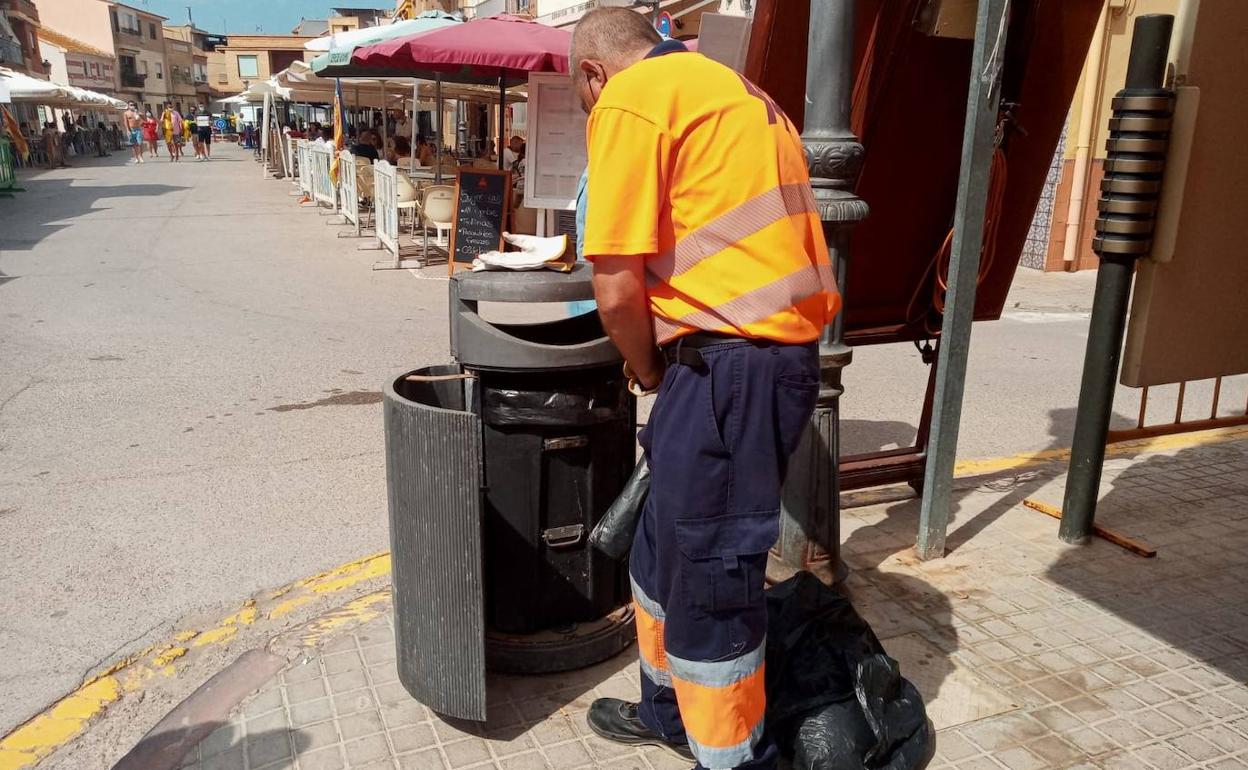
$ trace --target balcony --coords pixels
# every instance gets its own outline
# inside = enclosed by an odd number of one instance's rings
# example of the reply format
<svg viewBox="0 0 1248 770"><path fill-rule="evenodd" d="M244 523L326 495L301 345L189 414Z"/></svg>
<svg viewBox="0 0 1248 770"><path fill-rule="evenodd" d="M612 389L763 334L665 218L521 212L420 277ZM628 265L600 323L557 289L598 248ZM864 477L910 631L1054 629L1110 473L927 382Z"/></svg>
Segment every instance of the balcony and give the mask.
<svg viewBox="0 0 1248 770"><path fill-rule="evenodd" d="M124 70L120 74L120 79L122 88L135 89L144 89L147 74Z"/></svg>
<svg viewBox="0 0 1248 770"><path fill-rule="evenodd" d="M4 38L0 38L0 63L12 67L15 65L17 69L25 69L25 62L22 45L13 40Z"/></svg>
<svg viewBox="0 0 1248 770"><path fill-rule="evenodd" d="M120 33L138 37L143 37L143 30L139 27L118 26L117 29Z"/></svg>
<svg viewBox="0 0 1248 770"><path fill-rule="evenodd" d="M6 12L11 17L15 16L33 24L39 24L39 15L35 4L29 0L0 0L0 12Z"/></svg>

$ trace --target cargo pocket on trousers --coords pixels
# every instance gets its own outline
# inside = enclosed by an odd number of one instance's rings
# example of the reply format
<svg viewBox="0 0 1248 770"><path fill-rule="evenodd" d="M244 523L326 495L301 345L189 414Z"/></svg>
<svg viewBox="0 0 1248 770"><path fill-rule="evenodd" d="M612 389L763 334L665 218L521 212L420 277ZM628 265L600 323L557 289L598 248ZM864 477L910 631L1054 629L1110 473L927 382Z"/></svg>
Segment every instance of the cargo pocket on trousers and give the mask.
<svg viewBox="0 0 1248 770"><path fill-rule="evenodd" d="M787 462L787 458L796 450L809 423L815 407L821 383L817 378L802 374L800 375L783 375L778 379L775 392L776 406L776 420L783 459Z"/></svg>
<svg viewBox="0 0 1248 770"><path fill-rule="evenodd" d="M743 609L762 602L768 552L778 537L779 519L777 510L680 520L675 521L676 540L681 556L679 571L681 587L691 606L709 613L720 613Z"/></svg>

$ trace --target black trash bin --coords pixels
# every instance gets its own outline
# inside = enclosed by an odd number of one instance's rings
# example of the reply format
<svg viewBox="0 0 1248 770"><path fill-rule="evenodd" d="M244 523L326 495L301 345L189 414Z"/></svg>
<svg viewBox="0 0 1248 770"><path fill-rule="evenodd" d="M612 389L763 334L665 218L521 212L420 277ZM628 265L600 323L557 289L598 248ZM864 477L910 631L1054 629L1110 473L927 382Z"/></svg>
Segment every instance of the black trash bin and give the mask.
<svg viewBox="0 0 1248 770"><path fill-rule="evenodd" d="M451 280L451 341L455 365L417 369L394 379L385 392L387 462L399 675L408 692L440 713L470 719L485 719L484 669L524 673L560 671L592 664L623 650L634 638L626 567L589 547L588 534L625 484L635 460L635 402L627 392L618 352L605 336L596 313L542 323L496 323L482 317L479 303L562 303L592 298L589 269L580 265L571 273L463 273Z"/></svg>

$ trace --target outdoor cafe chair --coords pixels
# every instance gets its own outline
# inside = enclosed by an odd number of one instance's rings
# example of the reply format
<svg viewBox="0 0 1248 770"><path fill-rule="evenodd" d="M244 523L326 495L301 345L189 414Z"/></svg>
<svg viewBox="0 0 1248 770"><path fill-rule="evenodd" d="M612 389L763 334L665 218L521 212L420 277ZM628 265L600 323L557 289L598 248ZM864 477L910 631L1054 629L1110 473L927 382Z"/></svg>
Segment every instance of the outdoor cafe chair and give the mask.
<svg viewBox="0 0 1248 770"><path fill-rule="evenodd" d="M453 223L455 198L454 187L447 185L434 185L424 189L420 210L425 228L434 228L437 232L437 244L443 247L446 243L445 235L451 228Z"/></svg>
<svg viewBox="0 0 1248 770"><path fill-rule="evenodd" d="M412 221L411 234L415 236L416 225L419 218L420 198L419 193L405 174L400 173L396 175L397 189L397 207L400 212L406 210L411 212Z"/></svg>
<svg viewBox="0 0 1248 770"><path fill-rule="evenodd" d="M374 209L373 202L373 193L375 185L374 168L368 164L361 164L356 167L357 185L357 191L361 206L361 212L367 211L371 218Z"/></svg>

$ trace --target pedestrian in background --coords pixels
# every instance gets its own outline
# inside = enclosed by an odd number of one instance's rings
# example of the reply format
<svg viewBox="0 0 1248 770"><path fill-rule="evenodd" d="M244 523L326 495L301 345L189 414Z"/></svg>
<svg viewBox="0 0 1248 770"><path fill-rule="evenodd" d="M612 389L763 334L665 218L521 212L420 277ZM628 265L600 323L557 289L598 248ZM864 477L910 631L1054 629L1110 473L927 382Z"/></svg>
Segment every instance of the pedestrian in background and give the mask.
<svg viewBox="0 0 1248 770"><path fill-rule="evenodd" d="M599 8L585 15L574 29L570 70L587 118L588 201L583 252L594 265L594 292L603 326L625 359L631 391L658 394L648 423L638 436L651 468L651 490L636 529L630 566L641 662L641 702L602 698L591 704L587 723L599 736L625 744L657 744L711 769L776 767L778 751L765 727L766 697L763 666L768 615L763 593L768 553L778 537L781 490L789 458L810 421L821 382L817 338L841 306L798 132L766 94L728 67L662 38L643 16L626 8Z"/></svg>
<svg viewBox="0 0 1248 770"><path fill-rule="evenodd" d="M191 116L183 116L182 125L182 142L183 152L186 145L193 143L194 131ZM195 154L198 158L198 150L196 149Z"/></svg>
<svg viewBox="0 0 1248 770"><path fill-rule="evenodd" d="M200 161L209 161L211 154L212 132L212 118L211 113L205 111L201 106L197 111L196 120L196 128L200 149Z"/></svg>
<svg viewBox="0 0 1248 770"><path fill-rule="evenodd" d="M144 163L143 157L142 120L137 110L137 103L132 101L128 103L128 108L122 117L126 129L128 142L134 156L129 163L134 164Z"/></svg>
<svg viewBox="0 0 1248 770"><path fill-rule="evenodd" d="M150 111L146 111L141 125L142 135L148 154L153 157L158 157L158 123Z"/></svg>
<svg viewBox="0 0 1248 770"><path fill-rule="evenodd" d="M97 157L105 157L111 154L106 150L107 135L107 131L104 121L99 121L93 133Z"/></svg>

